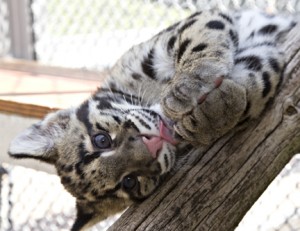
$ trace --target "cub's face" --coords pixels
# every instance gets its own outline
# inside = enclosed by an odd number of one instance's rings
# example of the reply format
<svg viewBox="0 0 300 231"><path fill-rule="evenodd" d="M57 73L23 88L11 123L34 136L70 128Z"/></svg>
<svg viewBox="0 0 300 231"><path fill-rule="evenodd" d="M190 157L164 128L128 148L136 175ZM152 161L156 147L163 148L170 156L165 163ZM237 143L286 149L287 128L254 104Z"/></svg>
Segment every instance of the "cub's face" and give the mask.
<svg viewBox="0 0 300 231"><path fill-rule="evenodd" d="M137 106L128 105L124 102L109 104L103 100L92 98L75 109L62 110L48 115L43 121L30 127L12 141L9 151L10 155L17 158L34 158L54 164L65 188L77 199L78 219L87 214L92 214L90 220L98 221L125 208L133 201L140 200L150 195L159 183L160 176L170 170L175 160L176 141L172 137L168 122L163 117L158 109L148 109Z"/></svg>

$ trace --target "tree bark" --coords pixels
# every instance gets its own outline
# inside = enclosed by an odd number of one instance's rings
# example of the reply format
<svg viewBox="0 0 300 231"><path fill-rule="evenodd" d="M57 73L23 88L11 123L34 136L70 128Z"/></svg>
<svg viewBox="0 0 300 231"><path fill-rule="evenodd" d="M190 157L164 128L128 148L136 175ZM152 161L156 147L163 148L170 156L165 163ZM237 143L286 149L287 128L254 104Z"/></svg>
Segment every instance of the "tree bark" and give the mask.
<svg viewBox="0 0 300 231"><path fill-rule="evenodd" d="M288 35L286 40L283 44L286 58L286 66L283 74L284 78L282 87L274 101L258 121L254 121L242 131L234 131L222 138L205 150L200 148L192 150L186 164L177 171L173 173L153 195L142 203L131 206L108 231L115 231L124 230L129 231L133 230L140 231L151 230L156 231L161 230L168 231L196 230L227 231L233 231L245 214L267 187L294 155L300 151L300 44L300 25L297 25Z"/></svg>

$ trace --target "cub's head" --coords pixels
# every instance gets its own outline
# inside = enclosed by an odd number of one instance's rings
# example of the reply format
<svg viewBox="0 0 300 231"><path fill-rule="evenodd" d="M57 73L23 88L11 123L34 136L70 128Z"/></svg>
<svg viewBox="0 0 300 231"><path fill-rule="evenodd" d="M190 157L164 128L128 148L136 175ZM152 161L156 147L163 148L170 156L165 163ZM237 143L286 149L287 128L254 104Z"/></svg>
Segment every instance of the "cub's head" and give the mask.
<svg viewBox="0 0 300 231"><path fill-rule="evenodd" d="M55 165L63 185L77 200L77 218L72 230L80 230L124 209L134 201L141 200L151 194L158 185L161 175L169 171L175 161L176 142L172 137L168 123L158 109L151 109L133 105L125 98L109 92L102 92L94 96L76 108L61 110L48 115L44 120L30 127L12 141L8 153L15 158L34 158Z"/></svg>

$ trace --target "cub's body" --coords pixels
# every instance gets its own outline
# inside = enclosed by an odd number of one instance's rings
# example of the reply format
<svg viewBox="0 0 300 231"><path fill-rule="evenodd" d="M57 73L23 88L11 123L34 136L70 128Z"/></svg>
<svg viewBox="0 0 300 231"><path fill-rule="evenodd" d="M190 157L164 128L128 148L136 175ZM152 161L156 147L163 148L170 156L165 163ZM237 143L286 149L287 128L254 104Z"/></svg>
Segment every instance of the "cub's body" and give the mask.
<svg viewBox="0 0 300 231"><path fill-rule="evenodd" d="M186 144L199 145L208 145L233 128L247 120L258 117L275 94L282 79L281 75L284 64L284 54L280 49L280 43L286 33L295 25L291 18L271 15L251 11L227 13L214 11L196 13L164 30L149 40L132 48L122 56L112 69L107 80L96 93L76 108L66 109L50 114L42 121L29 128L12 141L9 151L10 155L17 158L35 158L55 165L63 185L77 200L77 218L72 230L81 230L125 208L133 202L141 200L150 195L158 186L162 175L170 171L176 162L176 150Z"/></svg>

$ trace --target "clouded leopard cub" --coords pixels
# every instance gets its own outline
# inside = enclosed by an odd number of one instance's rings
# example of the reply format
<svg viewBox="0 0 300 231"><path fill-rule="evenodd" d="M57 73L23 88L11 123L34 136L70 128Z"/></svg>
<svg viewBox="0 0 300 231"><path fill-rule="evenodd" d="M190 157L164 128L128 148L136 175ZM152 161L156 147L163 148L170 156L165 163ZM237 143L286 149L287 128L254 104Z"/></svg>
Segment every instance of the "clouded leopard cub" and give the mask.
<svg viewBox="0 0 300 231"><path fill-rule="evenodd" d="M258 117L267 103L274 95L280 83L283 64L283 54L280 50L278 39L295 24L290 19L251 11L230 13L231 14L214 11L196 13L164 30L148 41L133 47L121 57L111 70L108 80L88 99L77 107L58 111L49 115L42 121L30 127L12 141L9 151L10 155L17 158L33 158L54 164L64 186L77 200L77 217L72 230L80 230L90 226L125 208L134 201L138 201L150 195L158 185L162 175L170 171L176 160L176 150L178 146L187 143L195 145L205 145L209 144L246 119Z"/></svg>

